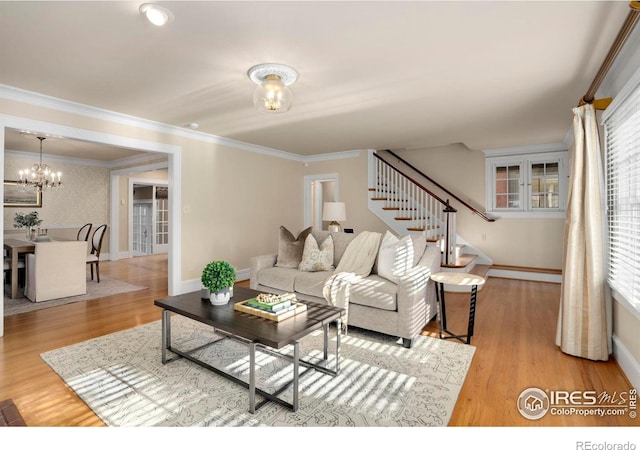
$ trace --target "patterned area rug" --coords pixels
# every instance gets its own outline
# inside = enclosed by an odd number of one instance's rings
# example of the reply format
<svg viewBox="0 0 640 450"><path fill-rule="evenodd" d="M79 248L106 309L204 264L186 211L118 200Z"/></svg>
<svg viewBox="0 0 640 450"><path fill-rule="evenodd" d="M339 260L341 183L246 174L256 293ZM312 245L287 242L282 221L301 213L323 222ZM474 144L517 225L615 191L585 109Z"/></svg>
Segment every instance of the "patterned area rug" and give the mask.
<svg viewBox="0 0 640 450"><path fill-rule="evenodd" d="M300 378L300 407L295 413L280 405L270 402L253 414L248 413L248 390L187 360L179 359L163 366L161 362L161 325L158 321L45 353L41 356L108 426L332 426L355 427L404 426L446 426L465 378L475 350L472 346L421 336L411 349L404 349L397 339L358 329L350 329L347 336L342 336L340 375L333 377L314 370ZM172 342L175 349L188 350L213 341L217 342L194 353L198 358L248 381L248 347L232 339L223 339L208 327L180 316L172 316ZM257 386L268 392L275 390L274 385L291 379L291 364L284 358L257 352ZM319 331L301 340L300 355L321 357L323 333ZM335 329L331 327L330 352L335 350ZM290 388L281 395L291 402L292 393Z"/></svg>
<svg viewBox="0 0 640 450"><path fill-rule="evenodd" d="M32 302L23 295L15 299L10 299L6 287L4 294L4 316L9 316L21 313L48 308L65 304L85 301L130 292L146 289L146 287L131 284L117 279L101 276L100 283L88 280L87 283L87 294L40 302Z"/></svg>

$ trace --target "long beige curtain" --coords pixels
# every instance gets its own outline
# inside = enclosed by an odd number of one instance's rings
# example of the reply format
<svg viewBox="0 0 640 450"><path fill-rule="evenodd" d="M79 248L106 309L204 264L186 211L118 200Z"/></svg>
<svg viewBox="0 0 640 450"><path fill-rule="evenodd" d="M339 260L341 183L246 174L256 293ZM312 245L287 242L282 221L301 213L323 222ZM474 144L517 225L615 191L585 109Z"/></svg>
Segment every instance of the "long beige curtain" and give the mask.
<svg viewBox="0 0 640 450"><path fill-rule="evenodd" d="M574 149L572 156L566 221L565 225L563 277L556 339L556 343L564 353L593 360L608 360L611 350L611 300L606 281L606 217L604 175L596 115L592 105L588 104L573 109Z"/></svg>

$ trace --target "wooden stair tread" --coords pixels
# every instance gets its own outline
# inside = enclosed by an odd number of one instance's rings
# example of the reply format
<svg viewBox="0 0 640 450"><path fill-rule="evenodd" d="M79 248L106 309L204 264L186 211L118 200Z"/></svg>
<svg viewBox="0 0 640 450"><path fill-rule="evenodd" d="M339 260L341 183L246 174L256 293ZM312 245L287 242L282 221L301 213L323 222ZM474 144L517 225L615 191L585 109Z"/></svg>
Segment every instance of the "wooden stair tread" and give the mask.
<svg viewBox="0 0 640 450"><path fill-rule="evenodd" d="M462 268L466 267L478 257L474 254L463 254L458 257L454 263L446 264L442 262L441 267L454 268Z"/></svg>

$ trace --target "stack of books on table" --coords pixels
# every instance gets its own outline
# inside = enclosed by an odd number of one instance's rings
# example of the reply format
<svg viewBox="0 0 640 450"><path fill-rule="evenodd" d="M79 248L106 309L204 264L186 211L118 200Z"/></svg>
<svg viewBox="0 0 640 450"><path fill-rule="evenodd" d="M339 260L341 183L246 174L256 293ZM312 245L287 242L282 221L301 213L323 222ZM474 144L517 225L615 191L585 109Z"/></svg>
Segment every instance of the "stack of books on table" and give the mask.
<svg viewBox="0 0 640 450"><path fill-rule="evenodd" d="M237 310L266 318L271 320L280 321L293 316L307 309L306 305L296 301L296 296L292 293L279 295L271 294L262 294L257 297L238 303L233 307Z"/></svg>

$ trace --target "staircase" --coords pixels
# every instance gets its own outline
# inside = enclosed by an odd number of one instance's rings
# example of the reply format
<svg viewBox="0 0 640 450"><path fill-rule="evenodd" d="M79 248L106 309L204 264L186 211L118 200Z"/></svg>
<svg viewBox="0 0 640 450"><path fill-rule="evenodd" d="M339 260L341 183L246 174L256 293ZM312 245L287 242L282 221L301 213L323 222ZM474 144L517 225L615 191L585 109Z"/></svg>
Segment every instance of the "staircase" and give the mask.
<svg viewBox="0 0 640 450"><path fill-rule="evenodd" d="M438 189L450 194L448 191L435 183L435 188L428 188L424 186L434 182L425 175L389 151L369 151L369 209L400 236L418 233L423 235L427 241L438 244L442 253L442 270L470 273L486 277L492 263L491 259L476 249L456 233L456 209L451 206L449 199L444 199L433 191ZM485 218L490 221L494 219Z"/></svg>

